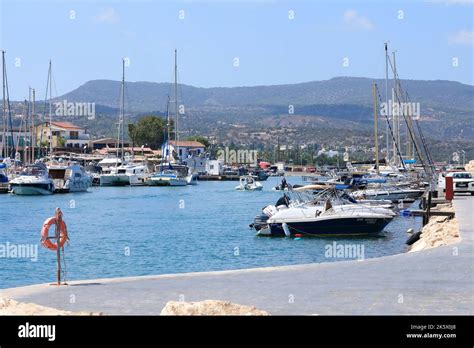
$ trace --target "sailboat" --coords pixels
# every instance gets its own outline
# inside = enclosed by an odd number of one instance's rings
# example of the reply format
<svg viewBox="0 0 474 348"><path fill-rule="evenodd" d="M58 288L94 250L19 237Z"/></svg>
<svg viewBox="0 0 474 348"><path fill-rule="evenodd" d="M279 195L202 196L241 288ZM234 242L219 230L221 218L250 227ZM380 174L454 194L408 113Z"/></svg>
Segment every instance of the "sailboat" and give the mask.
<svg viewBox="0 0 474 348"><path fill-rule="evenodd" d="M149 178L147 182L149 186L187 186L189 181L191 185L194 181L192 177L188 179L186 176L188 169L187 167L179 164L172 165L171 160L169 143L170 135L170 124L169 105L170 101L168 96L167 109L167 127L166 138L162 146L162 162L158 171ZM177 50L175 50L175 79L174 83L175 95L175 134L176 144L179 148L178 117L178 104L177 81ZM178 162L179 160L179 154L178 156Z"/></svg>
<svg viewBox="0 0 474 348"><path fill-rule="evenodd" d="M122 72L121 95L121 103L119 116L117 144L116 149L117 151L115 159L108 158L107 163L114 163L115 165L105 167L100 177L100 186L141 186L146 185L149 175L148 167L142 163L138 164L128 163L124 156L124 115L125 83L125 60L122 60ZM102 165L107 162L103 160ZM119 151L121 152L119 157Z"/></svg>

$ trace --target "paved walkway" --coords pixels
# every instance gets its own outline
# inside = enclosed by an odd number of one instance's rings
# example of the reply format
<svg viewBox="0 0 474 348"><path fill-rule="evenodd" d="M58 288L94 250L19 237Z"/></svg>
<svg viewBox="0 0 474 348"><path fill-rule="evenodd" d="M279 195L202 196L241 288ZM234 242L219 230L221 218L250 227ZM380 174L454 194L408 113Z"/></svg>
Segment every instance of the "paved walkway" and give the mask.
<svg viewBox="0 0 474 348"><path fill-rule="evenodd" d="M71 311L101 311L108 314L159 314L167 301L178 300L184 296L184 301L198 301L207 299L226 300L241 304L254 306L274 314L418 314L425 315L474 314L474 230L473 209L474 197L457 195L454 204L457 218L459 222L462 241L456 244L418 252L365 260L242 270L238 271L210 272L184 274L95 280L71 282L70 286L59 288L43 284L0 291L0 296L6 296L19 301L30 302ZM71 294L75 296L75 303L70 303Z"/></svg>

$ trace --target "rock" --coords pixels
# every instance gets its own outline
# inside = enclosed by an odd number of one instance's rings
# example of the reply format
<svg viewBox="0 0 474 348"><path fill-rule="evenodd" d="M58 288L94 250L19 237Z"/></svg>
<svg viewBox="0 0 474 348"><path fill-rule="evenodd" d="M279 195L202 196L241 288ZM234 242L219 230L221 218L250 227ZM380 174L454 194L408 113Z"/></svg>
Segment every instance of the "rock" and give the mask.
<svg viewBox="0 0 474 348"><path fill-rule="evenodd" d="M0 297L0 315L103 315L99 311L98 313L88 312L75 312L60 310L54 308L48 307L43 306L32 303L24 303L3 297Z"/></svg>
<svg viewBox="0 0 474 348"><path fill-rule="evenodd" d="M270 315L265 311L259 310L254 307L246 306L225 301L213 300L204 300L206 301L194 302L187 302L169 301L165 306L161 312L161 315L216 315L220 316L229 315L260 315L258 316Z"/></svg>

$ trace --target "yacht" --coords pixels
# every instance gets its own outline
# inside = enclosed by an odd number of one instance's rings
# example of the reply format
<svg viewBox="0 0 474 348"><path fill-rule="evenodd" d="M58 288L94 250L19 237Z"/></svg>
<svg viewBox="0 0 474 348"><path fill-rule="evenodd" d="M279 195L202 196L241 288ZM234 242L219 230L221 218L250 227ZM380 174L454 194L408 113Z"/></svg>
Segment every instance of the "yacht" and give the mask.
<svg viewBox="0 0 474 348"><path fill-rule="evenodd" d="M100 186L141 186L146 185L149 178L149 171L147 166L143 164L127 164L114 167L110 167L104 172L100 176Z"/></svg>
<svg viewBox="0 0 474 348"><path fill-rule="evenodd" d="M156 173L150 176L147 182L148 186L185 186L188 184L187 179L180 175L178 170L171 169L167 169Z"/></svg>
<svg viewBox="0 0 474 348"><path fill-rule="evenodd" d="M53 179L55 188L55 192L60 193L78 192L82 192L87 191L92 184L92 178L80 165L76 164L67 165L57 164L53 164L48 167L49 178Z"/></svg>
<svg viewBox="0 0 474 348"><path fill-rule="evenodd" d="M43 163L38 163L33 165L27 166L17 177L10 181L10 192L19 195L46 195L53 194L55 190L54 182L48 175L48 170Z"/></svg>

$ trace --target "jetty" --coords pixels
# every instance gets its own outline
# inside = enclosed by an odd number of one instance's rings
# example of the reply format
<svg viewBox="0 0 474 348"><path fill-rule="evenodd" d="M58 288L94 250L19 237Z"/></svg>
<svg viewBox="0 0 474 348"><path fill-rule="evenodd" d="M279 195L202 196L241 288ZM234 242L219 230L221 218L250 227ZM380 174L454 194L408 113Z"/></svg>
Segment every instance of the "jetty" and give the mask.
<svg viewBox="0 0 474 348"><path fill-rule="evenodd" d="M54 286L44 284L0 290L0 297L6 297L23 302L30 302L63 310L101 312L105 314L136 315L158 315L168 301L182 301L222 300L255 307L276 315L474 315L474 239L473 220L474 196L456 196L453 202L460 230L461 242L421 251L355 261L347 261L252 269L120 278L71 281L68 286ZM70 300L74 294L75 302Z"/></svg>

